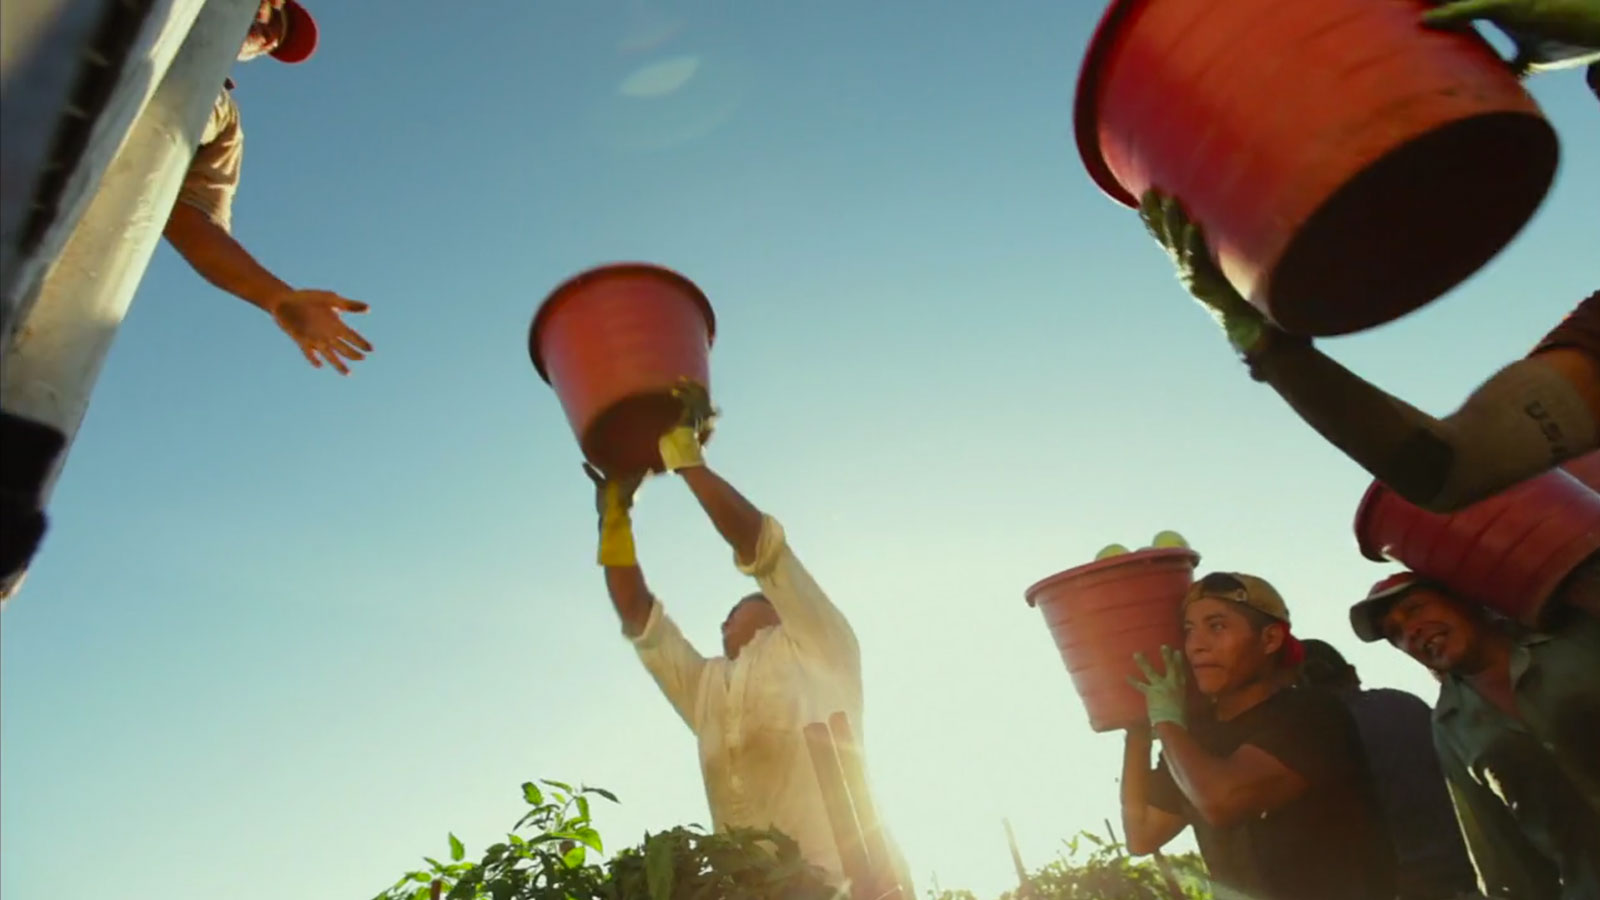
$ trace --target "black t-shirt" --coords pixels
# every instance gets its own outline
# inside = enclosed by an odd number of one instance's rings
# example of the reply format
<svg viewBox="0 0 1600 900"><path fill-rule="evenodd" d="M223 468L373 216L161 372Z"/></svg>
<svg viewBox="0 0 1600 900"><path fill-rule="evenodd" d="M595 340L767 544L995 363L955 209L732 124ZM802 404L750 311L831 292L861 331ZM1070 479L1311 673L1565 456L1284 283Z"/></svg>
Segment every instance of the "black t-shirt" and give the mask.
<svg viewBox="0 0 1600 900"><path fill-rule="evenodd" d="M1176 784L1163 761L1153 774L1149 797L1154 806L1183 817L1194 829L1201 852L1213 880L1259 900L1381 900L1394 897L1394 858L1355 721L1337 697L1315 688L1286 688L1230 721L1204 719L1191 723L1190 733L1207 752L1224 758L1246 743L1266 752L1306 779L1308 790L1286 806L1225 828L1208 825Z"/></svg>

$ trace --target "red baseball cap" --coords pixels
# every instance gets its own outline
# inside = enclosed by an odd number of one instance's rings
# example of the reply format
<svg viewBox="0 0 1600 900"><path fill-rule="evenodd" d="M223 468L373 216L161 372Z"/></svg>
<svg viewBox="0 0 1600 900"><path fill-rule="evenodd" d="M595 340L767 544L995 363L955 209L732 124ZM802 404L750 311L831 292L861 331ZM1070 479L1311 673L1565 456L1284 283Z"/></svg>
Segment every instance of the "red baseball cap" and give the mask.
<svg viewBox="0 0 1600 900"><path fill-rule="evenodd" d="M279 61L292 64L302 62L311 57L316 50L318 39L318 30L314 19L304 7L296 0L286 0L282 8L286 23L285 35L277 47L272 50L270 55Z"/></svg>
<svg viewBox="0 0 1600 900"><path fill-rule="evenodd" d="M1356 635L1365 642L1376 642L1384 639L1382 620L1392 606L1411 591L1423 588L1441 588L1438 584L1414 572L1404 571L1386 577L1373 585L1366 597L1351 607L1349 614L1352 628Z"/></svg>

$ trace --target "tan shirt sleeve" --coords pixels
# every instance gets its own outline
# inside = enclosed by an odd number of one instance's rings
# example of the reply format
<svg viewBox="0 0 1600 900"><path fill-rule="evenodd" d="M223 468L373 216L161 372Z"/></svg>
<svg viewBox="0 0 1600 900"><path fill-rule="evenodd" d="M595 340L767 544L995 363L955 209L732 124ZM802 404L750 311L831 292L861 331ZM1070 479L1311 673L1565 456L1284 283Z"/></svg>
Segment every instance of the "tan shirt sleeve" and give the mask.
<svg viewBox="0 0 1600 900"><path fill-rule="evenodd" d="M178 202L199 210L224 230L231 231L231 209L241 176L244 138L238 109L229 91L223 90L215 102L200 144L190 164L179 193Z"/></svg>
<svg viewBox="0 0 1600 900"><path fill-rule="evenodd" d="M824 662L835 671L849 676L859 684L860 652L856 636L844 615L831 601L789 547L784 530L776 519L769 516L764 518L753 561L747 565L734 558L740 572L755 578L762 591L777 612L784 633L802 654Z"/></svg>
<svg viewBox="0 0 1600 900"><path fill-rule="evenodd" d="M658 600L653 605L645 626L639 634L631 639L639 658L658 684L663 693L691 730L698 733L697 704L701 677L708 663L682 634L673 620L666 613Z"/></svg>

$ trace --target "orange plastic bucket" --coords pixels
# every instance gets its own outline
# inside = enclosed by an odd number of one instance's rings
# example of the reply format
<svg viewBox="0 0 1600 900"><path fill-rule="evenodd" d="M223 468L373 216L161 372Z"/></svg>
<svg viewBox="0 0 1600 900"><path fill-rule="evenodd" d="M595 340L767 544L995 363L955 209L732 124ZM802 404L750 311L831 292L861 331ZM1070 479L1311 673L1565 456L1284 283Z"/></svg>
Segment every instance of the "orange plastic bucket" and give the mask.
<svg viewBox="0 0 1600 900"><path fill-rule="evenodd" d="M623 473L662 469L657 440L678 418L681 407L670 391L683 376L710 386L709 355L715 332L715 317L709 301L694 283L676 272L647 263L617 263L585 271L557 287L542 304L529 327L528 350L537 373L553 387L585 457L604 472Z"/></svg>
<svg viewBox="0 0 1600 900"><path fill-rule="evenodd" d="M1363 497L1355 521L1355 532L1362 554L1375 561L1395 561L1450 588L1454 593L1502 613L1532 627L1540 627L1546 603L1561 583L1582 561L1600 550L1600 494L1566 471L1555 469L1450 515L1420 509L1376 480Z"/></svg>
<svg viewBox="0 0 1600 900"><path fill-rule="evenodd" d="M1129 677L1141 677L1133 655L1140 651L1159 670L1161 646L1183 647L1180 611L1183 598L1192 583L1199 554L1181 547L1142 550L1085 564L1041 580L1025 591L1026 602L1041 611L1095 732L1121 730L1147 720L1145 697L1128 683Z"/></svg>
<svg viewBox="0 0 1600 900"><path fill-rule="evenodd" d="M1075 114L1078 148L1092 178L1113 199L1131 206L1151 186L1178 197L1206 231L1223 273L1252 303L1288 331L1319 336L1349 333L1390 321L1440 296L1488 262L1530 220L1552 183L1558 156L1557 135L1503 61L1476 34L1427 29L1418 22L1427 0L1117 0L1110 5L1088 49L1078 84Z"/></svg>

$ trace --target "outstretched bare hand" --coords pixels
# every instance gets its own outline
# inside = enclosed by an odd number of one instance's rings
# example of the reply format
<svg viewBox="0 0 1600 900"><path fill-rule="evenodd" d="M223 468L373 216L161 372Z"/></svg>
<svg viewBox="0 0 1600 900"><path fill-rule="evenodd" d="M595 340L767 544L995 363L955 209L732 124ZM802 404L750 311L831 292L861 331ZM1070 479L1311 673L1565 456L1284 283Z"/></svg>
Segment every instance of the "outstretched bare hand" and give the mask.
<svg viewBox="0 0 1600 900"><path fill-rule="evenodd" d="M366 303L349 299L326 290L293 290L272 300L268 308L279 327L292 338L310 363L319 368L326 363L343 375L350 374L346 360L359 361L374 349L367 340L343 321L341 313L365 313L369 308Z"/></svg>

